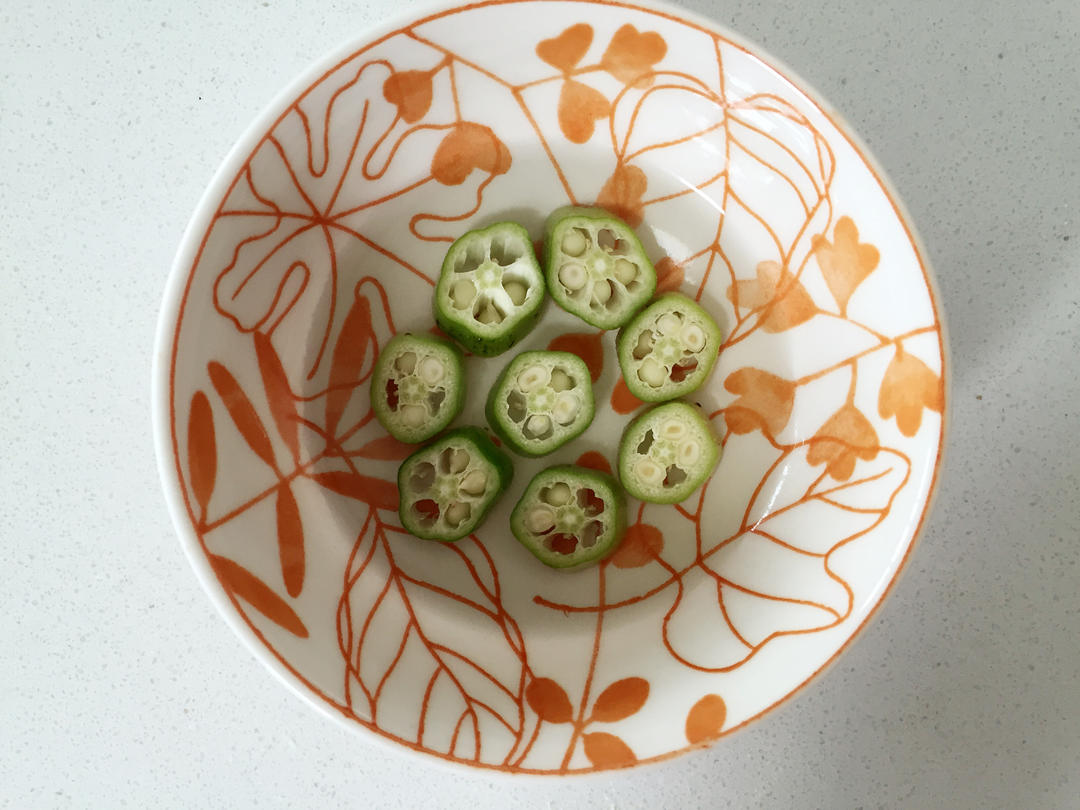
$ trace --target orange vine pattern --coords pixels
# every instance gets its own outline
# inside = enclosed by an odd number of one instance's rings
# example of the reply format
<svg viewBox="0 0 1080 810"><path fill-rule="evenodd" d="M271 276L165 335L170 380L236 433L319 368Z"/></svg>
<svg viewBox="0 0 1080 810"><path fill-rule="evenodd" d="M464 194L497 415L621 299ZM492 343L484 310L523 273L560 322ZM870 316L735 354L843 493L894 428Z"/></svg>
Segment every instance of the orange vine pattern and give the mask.
<svg viewBox="0 0 1080 810"><path fill-rule="evenodd" d="M198 370L181 379L173 354L173 432L177 466L193 527L220 585L249 627L285 668L338 713L404 745L451 760L494 768L549 773L624 767L708 743L752 718L726 679L779 639L821 633L851 620L857 597L840 558L850 545L881 527L913 477L913 457L883 434L892 419L900 436L912 438L944 405L938 320L894 332L863 321L858 294L890 258L863 237L851 212L833 210L839 159L815 114L777 93L728 90L724 55L743 51L707 30L716 74L702 77L679 67L667 38L639 22L690 25L638 9L638 16L602 36L590 22L575 22L534 41L535 56L551 73L514 83L414 24L347 58L304 91L259 141L218 208L188 282L186 309L201 290L228 329L227 364L206 348ZM521 137L501 138L497 124L471 118L459 87L465 75L489 81L509 94L568 202L596 202L634 223L711 198L718 214L703 243L658 261L660 291L677 289L730 307L712 417L729 455L746 446L761 466L757 481L734 510L718 474L690 502L667 508L641 504L618 552L577 582L574 599L538 592L519 599L504 591L499 531L450 545L416 543L398 524L393 466L411 450L380 431L367 402L366 384L380 346L395 333L406 298L425 299L445 243L495 194L522 149ZM656 627L669 664L714 679L686 703L672 733L656 746L632 722L655 706L653 667L616 652L610 639L622 614L640 616L643 607L663 618ZM791 338L800 329L834 321L860 337L855 350L796 376L781 365L723 364L741 346ZM556 616L590 638L578 673L552 667L550 650L520 622L531 608L532 623ZM339 572L317 571L321 502L330 502L358 532ZM572 147L609 141L606 175L574 186L560 138ZM550 343L585 357L595 382L604 371L601 335L575 332ZM274 530L273 569L241 527L263 514ZM328 678L326 661L304 671L305 644L334 645L341 677ZM333 616L324 615L309 580L332 575L341 578ZM677 132L656 124L657 105L692 108L694 125ZM610 395L612 410L626 415L642 405L619 381ZM823 405L817 382L844 379L841 399ZM578 463L610 470L605 454L590 450ZM206 325L186 322L182 308L175 344ZM821 413L812 427L796 418L802 407ZM581 3L600 17L617 3ZM546 88L557 88L550 107L533 97ZM397 42L410 61L399 64L387 42ZM918 347L923 335L935 338L936 355ZM657 166L678 166L679 184ZM671 721L664 708L648 722Z"/></svg>

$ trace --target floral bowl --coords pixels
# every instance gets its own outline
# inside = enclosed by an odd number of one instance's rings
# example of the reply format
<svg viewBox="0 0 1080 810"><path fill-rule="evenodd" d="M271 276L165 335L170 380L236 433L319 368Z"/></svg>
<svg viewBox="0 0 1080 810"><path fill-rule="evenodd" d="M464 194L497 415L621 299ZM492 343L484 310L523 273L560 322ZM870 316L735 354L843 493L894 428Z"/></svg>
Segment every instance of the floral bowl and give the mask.
<svg viewBox="0 0 1080 810"><path fill-rule="evenodd" d="M594 0L495 0L445 9L378 28L320 61L263 113L228 156L195 213L176 257L161 316L156 356L154 416L161 473L174 521L194 569L224 616L261 661L308 701L351 728L444 761L514 773L565 774L628 767L710 744L782 702L836 657L880 602L906 559L928 506L940 460L945 399L943 329L928 269L904 213L866 152L823 103L769 59L716 26L670 7ZM397 519L396 467L410 449L387 436L372 417L366 386L378 350L396 331L430 330L432 285L448 243L465 230L502 219L517 219L538 238L545 213L569 202L603 205L635 225L658 268L660 290L682 290L715 314L727 335L715 372L693 398L710 417L724 449L714 478L681 505L630 504L630 528L618 552L598 566L568 574L543 568L509 535L507 515L525 484L541 466L568 461L608 469L619 434L640 405L619 379L611 333L599 333L552 306L519 349L562 347L585 357L595 380L598 416L583 437L543 460L517 460L515 483L477 534L446 546L406 535ZM471 389L484 393L509 357L466 360ZM472 397L458 423L483 425L482 393Z"/></svg>

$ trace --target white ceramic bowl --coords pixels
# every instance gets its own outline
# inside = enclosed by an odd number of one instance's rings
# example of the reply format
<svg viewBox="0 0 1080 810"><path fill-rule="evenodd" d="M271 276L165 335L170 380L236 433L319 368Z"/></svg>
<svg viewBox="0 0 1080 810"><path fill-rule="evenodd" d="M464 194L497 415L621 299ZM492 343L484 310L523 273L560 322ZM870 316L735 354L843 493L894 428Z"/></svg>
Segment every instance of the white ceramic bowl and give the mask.
<svg viewBox="0 0 1080 810"><path fill-rule="evenodd" d="M226 159L192 219L174 265L159 324L154 406L161 474L181 540L199 577L227 620L267 666L314 705L352 727L443 760L511 772L568 774L662 759L729 734L783 700L835 658L881 600L907 556L927 508L940 460L945 399L943 329L928 269L901 208L865 151L826 106L767 58L716 26L671 7L573 0L495 0L382 26L321 60L262 114ZM611 463L616 440L637 404L619 381L612 340L550 305L542 322L518 348L568 347L586 357L596 374L597 418L583 437L543 460L517 460L515 483L477 535L448 546L409 538L397 522L395 471L407 448L388 438L371 416L366 385L377 350L395 331L430 329L432 284L449 241L469 228L512 217L538 235L545 213L565 203L598 201L634 223L660 270L660 286L697 296L729 335L712 378L693 398L710 414L724 443L723 461L709 483L679 507L631 504L632 525L619 552L602 565L569 574L545 569L511 538L507 515L532 473L553 462ZM472 396L459 424L483 424L483 394L509 356L467 360Z"/></svg>

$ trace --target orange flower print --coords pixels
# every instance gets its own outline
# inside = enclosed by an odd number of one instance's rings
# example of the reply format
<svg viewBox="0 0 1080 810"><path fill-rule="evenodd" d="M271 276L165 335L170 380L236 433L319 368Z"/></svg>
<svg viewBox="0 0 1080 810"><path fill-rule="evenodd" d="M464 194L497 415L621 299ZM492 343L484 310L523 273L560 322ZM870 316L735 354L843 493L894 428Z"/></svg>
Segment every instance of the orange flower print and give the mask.
<svg viewBox="0 0 1080 810"><path fill-rule="evenodd" d="M475 168L493 175L503 174L509 170L511 163L511 154L490 128L471 122L460 122L442 140L433 157L431 167L433 177L440 183L446 185L460 185Z"/></svg>
<svg viewBox="0 0 1080 810"><path fill-rule="evenodd" d="M877 457L880 447L877 435L868 419L852 403L847 403L829 418L815 435L807 455L807 461L812 467L825 462L827 471L837 481L846 481L853 472L857 459L868 461Z"/></svg>
<svg viewBox="0 0 1080 810"><path fill-rule="evenodd" d="M757 368L748 367L736 370L725 379L724 387L739 397L725 411L725 421L729 430L736 434L745 434L760 429L774 436L784 429L788 422L793 408L796 388L795 383Z"/></svg>
<svg viewBox="0 0 1080 810"><path fill-rule="evenodd" d="M819 310L801 283L793 278L786 268L774 261L762 261L756 267L756 279L739 281L727 290L727 297L741 308L754 310L765 308L761 327L768 333L778 333L802 324L814 316Z"/></svg>
<svg viewBox="0 0 1080 810"><path fill-rule="evenodd" d="M645 173L639 168L635 166L619 164L602 188L596 202L601 207L620 217L632 227L637 227L642 221L644 216L642 199L647 187L647 179Z"/></svg>
<svg viewBox="0 0 1080 810"><path fill-rule="evenodd" d="M585 55L592 42L593 36L593 29L589 24L579 23L569 27L556 37L540 41L535 50L538 56L544 61L564 73L570 73Z"/></svg>
<svg viewBox="0 0 1080 810"><path fill-rule="evenodd" d="M846 216L839 219L834 230L834 240L831 244L822 233L814 237L813 248L823 276L839 306L841 313L845 313L848 302L857 287L877 266L880 258L879 251L872 244L858 243L859 233L852 219Z"/></svg>
<svg viewBox="0 0 1080 810"><path fill-rule="evenodd" d="M432 71L409 70L392 73L383 83L383 95L386 100L397 107L399 116L408 123L413 123L421 119L429 110L432 100Z"/></svg>
<svg viewBox="0 0 1080 810"><path fill-rule="evenodd" d="M560 127L567 139L574 143L581 144L587 142L595 132L595 121L610 116L610 104L607 98L594 88L572 79L571 74L588 50L593 38L593 28L587 24L577 24L569 27L556 37L541 41L536 48L537 55L544 61L561 71L565 77L558 103L558 118Z"/></svg>
<svg viewBox="0 0 1080 810"><path fill-rule="evenodd" d="M664 292L675 291L679 290L684 280L684 270L682 265L678 264L669 257L665 256L657 262L655 266L657 277L656 295Z"/></svg>
<svg viewBox="0 0 1080 810"><path fill-rule="evenodd" d="M601 67L624 84L640 88L647 87L653 81L653 66L667 54L667 44L657 32L638 32L634 26L627 24L620 27L613 36L601 60Z"/></svg>
<svg viewBox="0 0 1080 810"><path fill-rule="evenodd" d="M944 403L944 387L942 378L936 374L918 358L905 352L899 345L897 351L886 370L879 394L878 405L879 414L886 419L895 417L900 430L905 436L912 437L918 432L922 419L923 408L942 414Z"/></svg>

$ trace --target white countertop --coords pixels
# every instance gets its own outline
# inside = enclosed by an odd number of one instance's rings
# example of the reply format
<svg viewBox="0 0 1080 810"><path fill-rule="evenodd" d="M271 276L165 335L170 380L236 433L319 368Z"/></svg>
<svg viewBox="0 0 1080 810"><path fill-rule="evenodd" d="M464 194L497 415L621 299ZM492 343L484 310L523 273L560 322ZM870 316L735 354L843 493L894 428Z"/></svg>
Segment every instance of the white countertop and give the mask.
<svg viewBox="0 0 1080 810"><path fill-rule="evenodd" d="M401 6L387 0L332 2L8 3L0 11L0 742L0 805L14 807L366 807L681 808L699 806L898 807L1080 807L1080 373L1080 6L1073 0L1033 3L918 0L899 3L688 0L685 4L762 45L830 99L868 143L904 198L937 272L951 339L951 427L938 500L906 572L872 622L836 665L782 707L706 752L607 778L509 781L421 765L331 724L283 688L243 647L205 598L177 543L158 484L150 433L150 356L159 299L180 233L216 166L258 110L308 63Z"/></svg>

